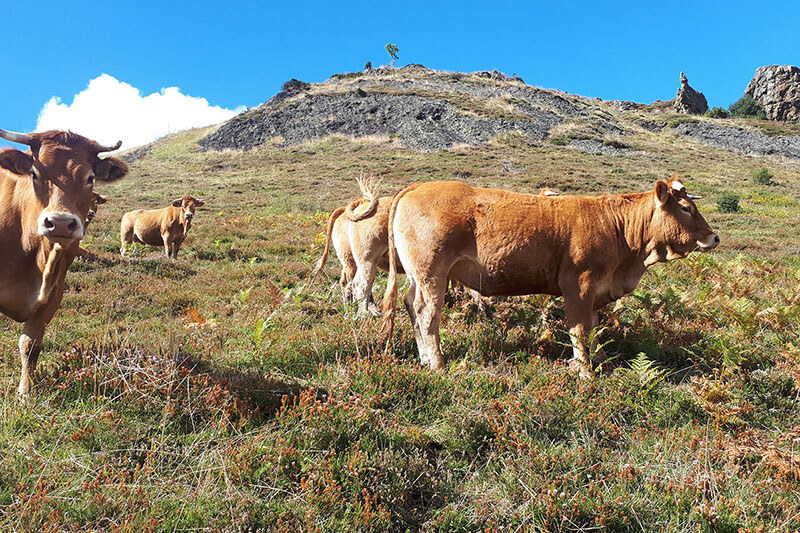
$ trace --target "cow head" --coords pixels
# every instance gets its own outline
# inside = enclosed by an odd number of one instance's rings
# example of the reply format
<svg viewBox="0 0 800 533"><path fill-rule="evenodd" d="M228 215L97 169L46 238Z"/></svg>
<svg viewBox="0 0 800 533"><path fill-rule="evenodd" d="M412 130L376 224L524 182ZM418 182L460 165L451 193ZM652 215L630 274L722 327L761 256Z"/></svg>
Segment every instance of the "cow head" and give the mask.
<svg viewBox="0 0 800 533"><path fill-rule="evenodd" d="M92 196L92 201L91 206L86 218L86 225L94 219L97 213L97 209L99 205L107 202L108 198L97 193L93 191Z"/></svg>
<svg viewBox="0 0 800 533"><path fill-rule="evenodd" d="M694 201L702 197L687 194L686 188L680 180L673 176L669 181L660 180L656 182L653 194L653 199L655 206L651 228L656 246L657 256L653 262L664 261L686 257L689 253L695 250L706 252L715 248L720 242L719 236L712 230L697 208Z"/></svg>
<svg viewBox="0 0 800 533"><path fill-rule="evenodd" d="M178 198L172 201L171 205L180 209L180 222L184 228L184 237L187 234L191 226L195 212L197 207L203 207L205 203L205 199L197 199L189 195L187 195L182 198Z"/></svg>
<svg viewBox="0 0 800 533"><path fill-rule="evenodd" d="M110 182L123 178L128 172L127 163L113 156L103 159L98 158L99 153L116 150L121 145L121 141L110 147L103 146L96 142L71 132L55 131L27 134L14 133L0 129L0 137L29 146L30 150L25 152L9 148L0 153L0 166L24 179L30 180L31 198L29 222L36 227L36 233L51 242L66 246L85 237L85 221L92 205L94 180Z"/></svg>

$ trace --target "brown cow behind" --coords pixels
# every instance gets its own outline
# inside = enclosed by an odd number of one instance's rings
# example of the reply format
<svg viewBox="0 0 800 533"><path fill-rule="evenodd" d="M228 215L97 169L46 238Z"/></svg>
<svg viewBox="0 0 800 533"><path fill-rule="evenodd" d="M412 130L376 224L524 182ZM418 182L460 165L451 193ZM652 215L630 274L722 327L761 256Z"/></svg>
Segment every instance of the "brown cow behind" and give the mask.
<svg viewBox="0 0 800 533"><path fill-rule="evenodd" d="M377 193L379 184L362 176L358 181L363 197L352 201L346 206L335 209L330 213L327 225L325 246L323 254L312 273L312 282L325 264L332 243L342 267L340 278L343 302L348 303L354 301L358 302L360 314L371 313L376 316L381 315L373 298L372 287L378 269L388 272L388 242L387 229L389 209L393 197L378 197ZM363 211L355 211L364 203L368 204Z"/></svg>
<svg viewBox="0 0 800 533"><path fill-rule="evenodd" d="M597 309L633 291L649 265L685 257L694 250L708 251L718 246L719 238L709 227L681 182L674 178L668 181L657 180L653 192L596 197L564 196L538 196L474 187L459 182L433 182L411 185L394 196L389 219L390 272L384 303L384 332L391 341L397 292L396 257L402 264L411 285L404 301L413 325L421 362L439 370L445 366L440 347L439 323L448 277L484 295L521 295L538 293L563 296L573 347L572 365L585 377L591 376L591 364L585 340L598 322Z"/></svg>
<svg viewBox="0 0 800 533"><path fill-rule="evenodd" d="M85 221L85 226L88 228L89 223L97 216L98 206L107 202L108 198L93 191L92 196L92 202ZM94 257L94 254L82 246L80 245L77 256L83 258L89 258Z"/></svg>
<svg viewBox="0 0 800 533"><path fill-rule="evenodd" d="M155 246L163 246L167 258L176 259L180 248L190 229L194 218L196 208L204 206L205 201L188 195L172 201L170 206L161 209L149 210L140 209L128 212L123 215L121 223L121 255L125 255L127 246L135 242Z"/></svg>
<svg viewBox="0 0 800 533"><path fill-rule="evenodd" d="M31 147L26 153L12 148L0 151L0 247L4 259L0 263L0 312L14 320L25 323L18 343L22 365L18 394L23 398L28 396L42 345L44 330L59 308L63 296L65 275L78 252L80 240L85 236L87 216L91 208L94 180L109 182L123 178L129 172L125 162L115 157L100 159L97 154L118 149L121 143L108 147L71 132L51 131L42 133L22 134L0 130L0 137Z"/></svg>

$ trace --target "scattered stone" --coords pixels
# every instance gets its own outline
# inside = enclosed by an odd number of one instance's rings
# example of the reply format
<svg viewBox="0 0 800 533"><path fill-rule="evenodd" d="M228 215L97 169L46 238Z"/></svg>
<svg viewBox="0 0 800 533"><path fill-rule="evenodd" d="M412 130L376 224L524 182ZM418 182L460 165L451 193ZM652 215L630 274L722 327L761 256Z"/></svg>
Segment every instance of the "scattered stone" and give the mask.
<svg viewBox="0 0 800 533"><path fill-rule="evenodd" d="M524 83L523 79L515 74L511 76L509 76L495 69L491 71L477 71L473 73L475 75L479 77L491 79L495 80L508 81L516 81Z"/></svg>
<svg viewBox="0 0 800 533"><path fill-rule="evenodd" d="M591 139L577 139L569 142L568 146L586 153L594 155L630 155L635 152L629 148L624 148L618 145L610 144Z"/></svg>
<svg viewBox="0 0 800 533"><path fill-rule="evenodd" d="M519 174L523 173L527 171L527 166L516 163L510 160L501 160L501 173L510 174Z"/></svg>
<svg viewBox="0 0 800 533"><path fill-rule="evenodd" d="M651 132L656 132L660 131L667 126L667 122L663 121L659 122L655 121L651 121L642 119L635 122L644 129Z"/></svg>
<svg viewBox="0 0 800 533"><path fill-rule="evenodd" d="M374 68L358 78L332 78L309 91L309 85L295 80L286 83L282 91L265 103L233 118L200 142L203 149L251 149L264 143L277 140L281 146L289 146L334 135L355 137L384 136L395 138L406 148L422 151L433 151L459 144L475 145L487 142L495 135L517 132L534 141L545 139L553 127L570 119L591 120L600 134L628 134L611 113L595 116L578 102L570 100L564 93L532 87L518 83L476 83L476 75L429 70L421 65L410 65L397 69ZM503 81L521 81L496 71L488 71L480 77ZM470 83L453 83L453 76L472 79ZM288 98L301 94L302 98Z"/></svg>
<svg viewBox="0 0 800 533"><path fill-rule="evenodd" d="M708 109L707 101L703 94L689 86L688 80L682 71L680 75L681 86L678 90L676 98L673 103L673 107L676 112L680 113L697 115L705 113Z"/></svg>
<svg viewBox="0 0 800 533"><path fill-rule="evenodd" d="M800 159L800 136L768 136L763 133L738 127L726 127L706 121L699 121L695 122L683 122L675 126L675 132L707 145L750 155L775 155L795 159Z"/></svg>
<svg viewBox="0 0 800 533"><path fill-rule="evenodd" d="M614 106L618 109L622 111L634 111L644 109L647 105L629 101L612 100L608 102Z"/></svg>
<svg viewBox="0 0 800 533"><path fill-rule="evenodd" d="M768 119L782 121L800 121L800 68L789 65L771 65L758 68L754 76L746 88L745 93L755 99L764 110Z"/></svg>

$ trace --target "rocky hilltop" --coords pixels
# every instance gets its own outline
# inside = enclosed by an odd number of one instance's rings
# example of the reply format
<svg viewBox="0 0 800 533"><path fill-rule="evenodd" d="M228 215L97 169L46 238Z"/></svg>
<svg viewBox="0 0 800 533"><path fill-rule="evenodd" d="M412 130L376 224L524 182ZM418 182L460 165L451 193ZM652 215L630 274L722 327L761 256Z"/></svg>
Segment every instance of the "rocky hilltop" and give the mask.
<svg viewBox="0 0 800 533"><path fill-rule="evenodd" d="M517 131L533 139L544 139L554 127L568 120L591 120L600 133L620 133L624 131L612 117L599 115L591 100L526 85L520 78L507 76L495 71L483 71L470 74L434 71L419 65L411 65L398 69L382 68L337 75L320 84L310 84L293 80L284 84L282 91L263 104L241 114L223 125L200 144L207 149L249 149L269 141L289 145L333 135L397 137L405 148L423 151L433 151L459 144L476 144L488 141L493 135Z"/></svg>
<svg viewBox="0 0 800 533"><path fill-rule="evenodd" d="M636 133L667 131L718 148L756 156L777 155L800 160L800 138L793 129L779 134L754 122L685 117L686 113L696 115L708 108L703 94L691 87L682 72L678 98L666 102L658 101L648 105L625 101L603 101L527 85L518 77L491 71L468 73L434 71L417 64L396 69L386 67L335 75L323 83L311 84L292 79L284 84L281 91L264 103L233 118L199 142L205 150L251 149L268 142L287 147L333 135L388 138L405 148L426 152L444 149L461 144L473 145L485 143L497 135L513 132L525 136L532 142L545 141L594 154L623 155L635 152L630 144ZM786 68L762 67L749 87L768 87L766 94L788 94L789 78L800 74L796 67ZM794 111L784 105L779 115L784 121ZM752 94L761 99L762 91L753 89Z"/></svg>

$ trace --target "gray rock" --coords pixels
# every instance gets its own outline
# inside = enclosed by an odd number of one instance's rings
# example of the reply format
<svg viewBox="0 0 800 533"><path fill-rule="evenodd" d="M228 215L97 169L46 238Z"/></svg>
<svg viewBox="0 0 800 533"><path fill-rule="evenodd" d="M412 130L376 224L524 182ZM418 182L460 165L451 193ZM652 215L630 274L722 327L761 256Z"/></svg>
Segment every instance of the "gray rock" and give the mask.
<svg viewBox="0 0 800 533"><path fill-rule="evenodd" d="M786 65L782 66L776 65L759 67L745 90L745 94L749 95L755 99L764 110L768 119L783 121L800 121L800 69L795 66Z"/></svg>
<svg viewBox="0 0 800 533"><path fill-rule="evenodd" d="M568 146L589 154L598 155L630 155L637 152L628 148L624 148L610 144L591 139L577 139L569 142Z"/></svg>
<svg viewBox="0 0 800 533"><path fill-rule="evenodd" d="M704 114L708 109L707 101L703 94L689 86L687 77L681 71L680 76L681 86L678 90L673 105L673 109L677 112L687 114Z"/></svg>
<svg viewBox="0 0 800 533"><path fill-rule="evenodd" d="M525 120L516 120L473 116L463 113L451 104L437 99L410 95L392 95L388 94L360 96L354 93L332 95L310 95L281 107L268 106L257 109L255 113L241 115L222 125L217 131L199 142L205 149L222 149L226 148L249 149L264 143L276 136L283 137L283 145L292 145L336 134L359 137L373 135L397 135L405 147L421 151L432 151L447 148L458 143L477 144L484 143L497 134L516 130L534 139L544 139L551 128L563 121L556 113L542 110L532 111Z"/></svg>
<svg viewBox="0 0 800 533"><path fill-rule="evenodd" d="M488 76L434 71L418 64L397 69L374 68L367 74L344 79L331 79L312 88L293 84L265 103L233 118L199 143L204 149L250 149L280 135L283 145L292 145L337 134L357 137L375 135L396 136L406 148L423 151L434 151L462 143L474 145L486 142L494 135L510 132L519 132L535 140L545 139L552 128L567 119L590 120L601 133L625 134L629 132L617 123L613 115L598 116L561 93L524 85L500 73L488 72ZM493 81L484 83L480 81L484 76Z"/></svg>
<svg viewBox="0 0 800 533"><path fill-rule="evenodd" d="M725 127L705 121L679 123L675 128L676 132L704 144L749 155L775 155L795 159L800 159L800 136L786 136L776 137L738 127Z"/></svg>

